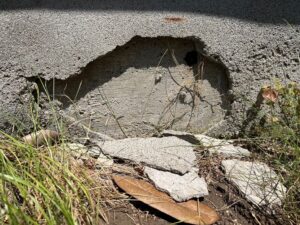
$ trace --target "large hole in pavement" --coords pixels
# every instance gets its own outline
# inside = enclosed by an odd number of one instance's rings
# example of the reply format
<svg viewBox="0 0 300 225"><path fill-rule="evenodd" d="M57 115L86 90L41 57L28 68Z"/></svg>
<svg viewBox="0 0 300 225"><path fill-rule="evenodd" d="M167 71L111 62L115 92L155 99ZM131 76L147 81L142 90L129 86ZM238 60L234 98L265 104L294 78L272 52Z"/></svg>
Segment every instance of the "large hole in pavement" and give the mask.
<svg viewBox="0 0 300 225"><path fill-rule="evenodd" d="M231 109L227 94L229 87L228 77L224 66L203 56L202 51L204 47L203 43L193 38L179 38L163 37L151 38L135 37L123 46L119 46L112 51L88 64L81 74L64 80L55 80L55 95L62 103L62 108L65 114L79 122L89 126L92 130L101 132L116 138L127 136L147 136L158 130L166 129L183 130L194 132L203 132L224 118L225 114Z"/></svg>

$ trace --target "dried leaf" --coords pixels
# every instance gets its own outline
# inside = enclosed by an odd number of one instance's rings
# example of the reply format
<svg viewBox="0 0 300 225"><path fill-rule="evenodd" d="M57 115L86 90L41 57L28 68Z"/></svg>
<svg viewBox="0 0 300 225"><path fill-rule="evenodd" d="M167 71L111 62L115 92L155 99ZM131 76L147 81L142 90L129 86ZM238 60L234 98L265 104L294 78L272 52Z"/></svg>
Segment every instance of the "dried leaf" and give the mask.
<svg viewBox="0 0 300 225"><path fill-rule="evenodd" d="M58 139L59 135L58 132L51 130L40 130L40 131L32 133L24 137L23 138L24 142L28 144L36 146L40 146L44 144L50 143L50 144L54 141Z"/></svg>
<svg viewBox="0 0 300 225"><path fill-rule="evenodd" d="M278 98L278 92L274 89L272 89L269 85L268 87L264 87L262 90L262 97L266 100L273 102L275 102Z"/></svg>
<svg viewBox="0 0 300 225"><path fill-rule="evenodd" d="M151 184L143 180L140 180L125 176L113 176L113 179L118 186L130 195L154 208L159 210L183 222L191 224L200 225L206 225L211 224L219 220L220 218L214 210L207 206L202 204L199 204L195 201L189 201L185 203L177 203L172 199L165 193L159 191Z"/></svg>

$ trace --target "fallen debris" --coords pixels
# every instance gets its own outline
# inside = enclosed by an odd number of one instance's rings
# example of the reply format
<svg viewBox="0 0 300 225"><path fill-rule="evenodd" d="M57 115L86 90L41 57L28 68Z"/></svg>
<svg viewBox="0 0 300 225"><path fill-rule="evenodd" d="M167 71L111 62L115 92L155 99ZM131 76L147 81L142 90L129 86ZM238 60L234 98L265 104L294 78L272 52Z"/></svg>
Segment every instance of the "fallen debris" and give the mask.
<svg viewBox="0 0 300 225"><path fill-rule="evenodd" d="M189 171L193 168L196 162L196 156L193 150L193 145L190 143L180 139L176 137L169 137L157 138L151 137L153 138L130 138L119 140L101 142L97 142L97 144L101 149L103 153L111 156L123 159L131 160L137 163L143 163L154 168L181 174L184 174Z"/></svg>
<svg viewBox="0 0 300 225"><path fill-rule="evenodd" d="M250 156L250 152L246 149L238 146L234 146L232 143L234 142L231 140L224 140L212 138L205 135L199 134L194 136L200 141L200 143L205 147L207 147L210 154L221 154L221 155L229 157L230 156L237 157L241 158L240 157Z"/></svg>
<svg viewBox="0 0 300 225"><path fill-rule="evenodd" d="M196 168L193 170L183 175L180 175L168 172L162 171L147 167L143 170L150 180L155 184L156 188L162 191L166 192L175 200L180 202L188 200L192 198L197 198L205 196L209 194L208 192L207 185L204 179L199 177L197 173L198 170Z"/></svg>
<svg viewBox="0 0 300 225"><path fill-rule="evenodd" d="M244 194L247 199L253 203L258 206L269 206L270 208L275 204L281 205L281 201L282 201L286 193L286 189L283 185L279 180L275 172L264 163L256 162L250 162L233 159L234 160L226 160L222 161L222 165L225 171L226 177Z"/></svg>
<svg viewBox="0 0 300 225"><path fill-rule="evenodd" d="M142 202L171 216L182 222L198 225L205 225L212 224L219 220L220 218L216 211L207 206L196 201L189 201L185 203L177 203L173 200L166 194L155 189L155 187L149 183L143 180L138 180L130 177L120 176L113 176L113 179L118 186L126 192Z"/></svg>

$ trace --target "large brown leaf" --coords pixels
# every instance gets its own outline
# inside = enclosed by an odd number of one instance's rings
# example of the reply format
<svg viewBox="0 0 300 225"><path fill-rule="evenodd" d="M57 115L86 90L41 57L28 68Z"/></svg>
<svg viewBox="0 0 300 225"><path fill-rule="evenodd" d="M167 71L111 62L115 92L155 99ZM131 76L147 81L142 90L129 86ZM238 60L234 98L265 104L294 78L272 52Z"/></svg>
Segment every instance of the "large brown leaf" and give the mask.
<svg viewBox="0 0 300 225"><path fill-rule="evenodd" d="M190 201L183 203L177 203L172 199L165 193L159 191L151 184L143 180L136 179L126 176L113 176L113 179L118 186L126 192L134 197L139 200L154 208L159 210L177 219L182 222L198 225L205 225L212 224L220 219L218 215L214 210L207 206L203 204L199 204L195 201Z"/></svg>
<svg viewBox="0 0 300 225"><path fill-rule="evenodd" d="M217 214L215 210L214 210L208 206L200 202L193 200L188 200L190 201L179 203L178 204L180 205L190 209L196 211L198 215L200 215L205 223L206 224L212 224L216 222L216 221L220 219L219 215Z"/></svg>

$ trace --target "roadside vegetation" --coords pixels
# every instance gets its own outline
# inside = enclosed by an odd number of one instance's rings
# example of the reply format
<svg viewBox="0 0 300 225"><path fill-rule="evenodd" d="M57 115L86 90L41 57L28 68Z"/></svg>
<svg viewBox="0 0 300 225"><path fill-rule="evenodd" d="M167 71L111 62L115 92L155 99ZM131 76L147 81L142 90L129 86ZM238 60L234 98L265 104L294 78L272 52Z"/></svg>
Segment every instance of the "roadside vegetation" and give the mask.
<svg viewBox="0 0 300 225"><path fill-rule="evenodd" d="M107 177L110 175L96 171L88 161L82 163L74 158L71 151L63 147L67 140L62 124L58 118L54 116L54 120L60 135L59 144L52 145L46 141L43 145L26 143L22 137L13 137L4 133L0 133L0 224L51 224L56 225L65 224L69 225L86 224L100 224L108 220L105 211L111 203L117 200L125 201L123 197L114 189L110 179L102 179L103 175ZM278 82L273 86L263 87L256 102L247 114L251 121L251 129L244 132L243 140L246 140L245 144L251 149L255 159L265 162L275 169L288 191L281 212L287 223L285 224L300 224L300 133L300 88L298 84L292 83L283 85ZM34 131L40 130L39 113L33 103L31 110ZM54 108L52 113L56 116Z"/></svg>
<svg viewBox="0 0 300 225"><path fill-rule="evenodd" d="M100 180L94 177L89 170L79 164L71 157L69 152L57 146L34 147L5 134L5 139L0 140L0 224L66 224L70 225L79 224L99 224L101 217L105 217L102 208L105 203L103 196L106 188Z"/></svg>
<svg viewBox="0 0 300 225"><path fill-rule="evenodd" d="M295 83L283 84L279 82L275 82L275 85L262 88L258 98L259 103L254 105L252 111L259 119L252 126L250 132L246 133L245 137L252 148L256 153L256 157L270 165L274 168L281 177L282 182L287 188L287 194L283 206L283 216L287 219L286 224L300 224L300 89L299 85ZM251 118L254 120L257 118Z"/></svg>
<svg viewBox="0 0 300 225"><path fill-rule="evenodd" d="M84 162L73 157L71 150L63 146L68 141L63 128L63 125L52 106L53 119L57 132L53 132L60 135L55 137L56 142L51 138L52 132L43 134L49 137L38 136L38 130L42 129L39 114L38 102L33 102L30 107L30 116L33 124L34 132L30 135L24 138L21 133L14 137L0 131L0 224L8 224L19 225L24 224L29 225L33 224L40 225L46 224L53 225L101 224L102 222L107 220L103 207L107 206L109 199L113 199L117 191L111 190L112 185L107 185L107 181L101 178L101 172L95 170L87 166L88 162Z"/></svg>

